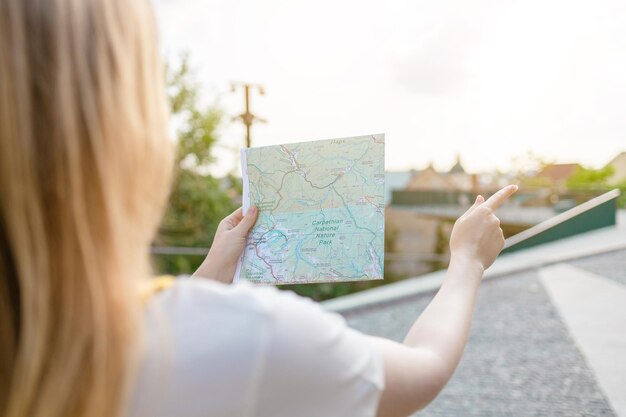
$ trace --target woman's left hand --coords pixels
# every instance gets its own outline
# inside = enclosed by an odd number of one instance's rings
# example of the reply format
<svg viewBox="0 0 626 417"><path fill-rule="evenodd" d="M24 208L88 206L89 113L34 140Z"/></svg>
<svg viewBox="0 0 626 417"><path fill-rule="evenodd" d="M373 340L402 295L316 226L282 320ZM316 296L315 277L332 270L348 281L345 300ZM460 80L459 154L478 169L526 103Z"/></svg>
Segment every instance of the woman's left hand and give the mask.
<svg viewBox="0 0 626 417"><path fill-rule="evenodd" d="M242 208L240 208L222 220L217 228L213 243L209 252L203 263L193 275L195 277L199 276L214 279L226 283L232 283L238 260L245 246L249 231L254 225L257 219L258 214L258 210L255 206L251 206L244 217Z"/></svg>

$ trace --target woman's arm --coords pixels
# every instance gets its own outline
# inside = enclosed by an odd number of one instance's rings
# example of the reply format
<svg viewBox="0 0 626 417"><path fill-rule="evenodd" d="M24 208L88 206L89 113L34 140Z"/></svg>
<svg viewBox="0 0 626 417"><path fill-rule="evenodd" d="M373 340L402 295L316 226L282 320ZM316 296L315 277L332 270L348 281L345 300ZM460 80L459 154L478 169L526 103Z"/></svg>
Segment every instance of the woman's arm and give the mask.
<svg viewBox="0 0 626 417"><path fill-rule="evenodd" d="M386 385L379 406L378 415L382 417L397 416L406 416L430 403L447 383L459 362L469 335L473 308L477 292L484 270L490 266L503 247L504 240L500 224L493 212L517 190L517 186L507 186L485 202L479 195L474 205L455 223L451 238L451 262L442 286L432 301L412 326L402 344L379 338L371 338L372 342L383 358L385 366Z"/></svg>

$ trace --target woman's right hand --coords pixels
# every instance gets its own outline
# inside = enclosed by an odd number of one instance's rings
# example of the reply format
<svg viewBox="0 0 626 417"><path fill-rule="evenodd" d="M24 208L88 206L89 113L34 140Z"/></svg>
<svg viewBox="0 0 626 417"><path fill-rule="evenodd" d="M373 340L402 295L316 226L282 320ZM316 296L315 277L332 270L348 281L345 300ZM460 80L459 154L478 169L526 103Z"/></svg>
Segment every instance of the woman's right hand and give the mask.
<svg viewBox="0 0 626 417"><path fill-rule="evenodd" d="M479 195L473 205L455 223L450 240L451 257L455 259L462 259L471 263L476 264L484 270L491 266L504 246L504 238L499 219L494 214L495 210L503 204L519 188L515 185L510 185L498 191L486 201Z"/></svg>

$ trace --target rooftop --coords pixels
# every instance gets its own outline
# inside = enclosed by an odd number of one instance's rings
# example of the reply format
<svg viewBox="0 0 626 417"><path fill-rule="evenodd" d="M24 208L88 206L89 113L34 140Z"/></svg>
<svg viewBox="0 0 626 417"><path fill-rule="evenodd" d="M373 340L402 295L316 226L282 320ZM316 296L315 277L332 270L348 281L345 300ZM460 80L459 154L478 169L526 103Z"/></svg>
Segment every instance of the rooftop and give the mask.
<svg viewBox="0 0 626 417"><path fill-rule="evenodd" d="M542 417L603 416L626 417L626 321L626 212L620 211L616 225L501 256L487 272L480 290L474 317L472 333L463 359L453 378L437 399L418 416L489 416ZM326 302L325 307L344 314L349 325L366 333L401 341L415 319L431 300L443 277L442 271Z"/></svg>
<svg viewBox="0 0 626 417"><path fill-rule="evenodd" d="M554 181L563 181L570 177L576 170L580 165L576 163L567 163L565 164L552 164L548 165L541 170L536 177L547 178Z"/></svg>

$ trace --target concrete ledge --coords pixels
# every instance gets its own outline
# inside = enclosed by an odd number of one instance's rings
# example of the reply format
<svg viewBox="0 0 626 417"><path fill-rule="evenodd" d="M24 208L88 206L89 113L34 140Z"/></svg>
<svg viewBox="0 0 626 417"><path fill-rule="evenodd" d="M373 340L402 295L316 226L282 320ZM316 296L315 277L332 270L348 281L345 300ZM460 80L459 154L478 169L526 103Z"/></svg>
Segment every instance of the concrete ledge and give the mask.
<svg viewBox="0 0 626 417"><path fill-rule="evenodd" d="M605 227L616 225L616 200L620 195L620 189L614 189L532 227L507 239L503 253L509 253L563 239L572 236L585 233Z"/></svg>

